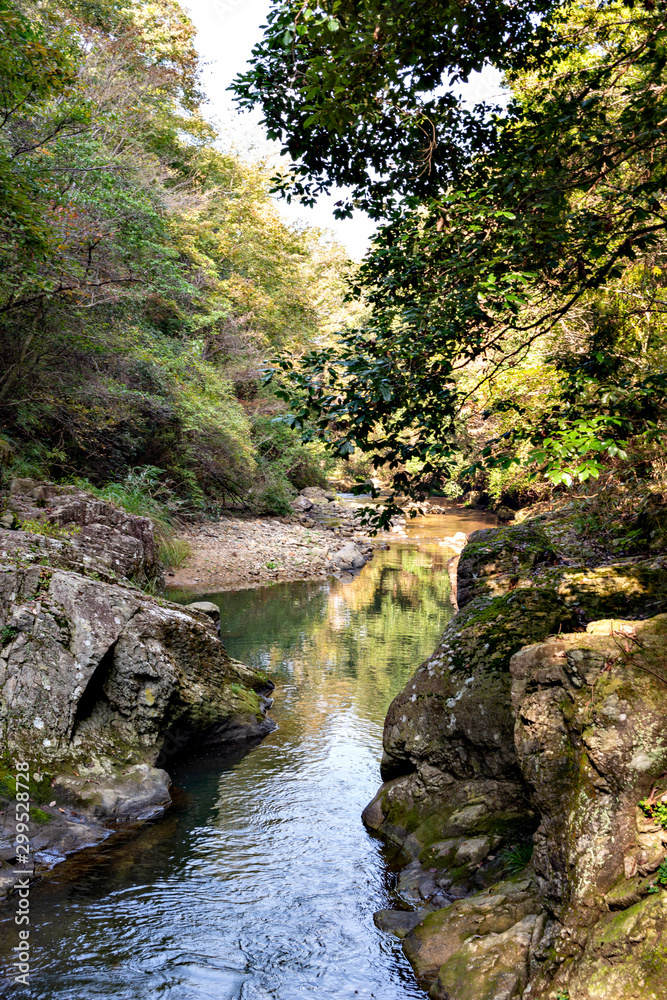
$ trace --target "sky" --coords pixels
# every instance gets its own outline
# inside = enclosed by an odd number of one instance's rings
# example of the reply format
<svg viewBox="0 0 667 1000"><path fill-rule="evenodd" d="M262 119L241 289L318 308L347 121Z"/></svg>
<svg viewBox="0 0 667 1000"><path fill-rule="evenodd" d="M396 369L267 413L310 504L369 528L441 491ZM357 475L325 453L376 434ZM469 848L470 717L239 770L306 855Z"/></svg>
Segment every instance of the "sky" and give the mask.
<svg viewBox="0 0 667 1000"><path fill-rule="evenodd" d="M279 145L267 140L259 124L260 112L239 114L227 89L237 74L243 71L255 43L259 41L270 6L270 0L182 0L197 30L197 45L203 64L203 86L209 100L208 113L220 126L226 144L234 144L242 155L257 158L278 155ZM313 209L278 200L279 210L289 221L300 221L332 232L353 258L360 259L367 250L375 225L364 213L357 212L351 219L337 220L333 217L333 203L339 198L335 194L321 199ZM500 90L499 76L491 69L475 76L468 86L468 96L474 100L497 97Z"/></svg>

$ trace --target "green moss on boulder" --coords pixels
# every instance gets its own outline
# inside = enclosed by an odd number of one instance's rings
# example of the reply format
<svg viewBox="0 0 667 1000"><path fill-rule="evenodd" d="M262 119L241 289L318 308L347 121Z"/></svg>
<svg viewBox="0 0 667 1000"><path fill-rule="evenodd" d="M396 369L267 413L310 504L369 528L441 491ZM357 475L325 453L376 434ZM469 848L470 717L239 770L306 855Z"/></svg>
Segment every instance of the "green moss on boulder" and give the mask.
<svg viewBox="0 0 667 1000"><path fill-rule="evenodd" d="M556 551L544 530L538 525L529 522L496 529L485 529L472 533L459 561L457 599L460 608L476 598L484 596L499 596L513 589L520 581L530 579L536 570L557 561Z"/></svg>

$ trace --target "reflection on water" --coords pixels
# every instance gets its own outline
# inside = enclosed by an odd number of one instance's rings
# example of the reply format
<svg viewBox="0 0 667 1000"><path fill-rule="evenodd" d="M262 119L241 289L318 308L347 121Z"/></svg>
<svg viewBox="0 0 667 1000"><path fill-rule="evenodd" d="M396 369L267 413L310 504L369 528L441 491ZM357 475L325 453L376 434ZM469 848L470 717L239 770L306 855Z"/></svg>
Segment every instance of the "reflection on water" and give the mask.
<svg viewBox="0 0 667 1000"><path fill-rule="evenodd" d="M220 603L224 639L232 656L270 670L277 684L273 714L280 727L260 744L226 757L209 756L183 765L173 775L181 790L175 808L161 820L69 860L32 889L32 986L21 995L52 1000L172 998L176 1000L331 1000L423 998L396 941L374 929L372 912L389 904L392 888L392 853L362 829L360 811L377 788L383 719L388 705L413 670L432 650L451 612L446 562L450 554L431 538L483 525L443 525L443 518L431 518L430 545L402 545L380 553L351 581L289 583L244 592L197 596ZM0 953L6 960L15 938L10 915L2 925Z"/></svg>

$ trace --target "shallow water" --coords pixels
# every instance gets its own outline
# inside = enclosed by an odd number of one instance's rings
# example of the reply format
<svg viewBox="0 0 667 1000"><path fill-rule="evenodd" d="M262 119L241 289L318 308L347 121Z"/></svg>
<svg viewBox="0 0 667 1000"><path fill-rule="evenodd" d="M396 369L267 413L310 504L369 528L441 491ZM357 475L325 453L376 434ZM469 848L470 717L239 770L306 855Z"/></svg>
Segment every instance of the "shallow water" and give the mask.
<svg viewBox="0 0 667 1000"><path fill-rule="evenodd" d="M270 671L277 685L272 716L280 727L261 742L229 756L208 755L176 767L177 805L163 818L68 860L31 889L32 986L11 988L33 998L172 998L176 1000L331 1000L424 998L396 940L373 927L372 912L392 904L393 874L401 859L362 828L360 811L378 788L383 718L390 701L435 645L452 612L446 564L451 552L436 539L491 523L491 519L457 511L452 517L430 517L408 525L408 538L376 556L353 580L292 583L234 593L196 595L220 604L223 637L232 656ZM0 926L0 956L7 956L16 934L7 919ZM171 596L192 601L193 593Z"/></svg>

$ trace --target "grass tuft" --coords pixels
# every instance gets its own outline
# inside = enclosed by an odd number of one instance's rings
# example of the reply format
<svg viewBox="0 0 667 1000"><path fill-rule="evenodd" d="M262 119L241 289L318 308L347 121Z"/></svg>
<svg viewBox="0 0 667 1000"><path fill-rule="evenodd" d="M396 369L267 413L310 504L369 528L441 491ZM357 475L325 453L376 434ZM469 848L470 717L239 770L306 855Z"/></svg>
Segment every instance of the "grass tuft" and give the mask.
<svg viewBox="0 0 667 1000"><path fill-rule="evenodd" d="M533 844L529 842L525 842L504 849L500 851L498 857L503 865L503 871L511 876L520 873L530 863L533 852Z"/></svg>

